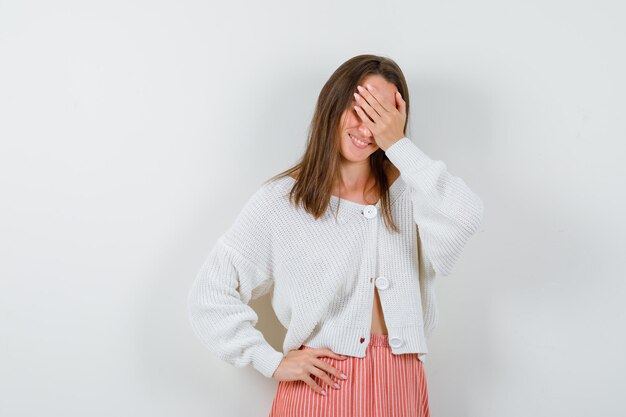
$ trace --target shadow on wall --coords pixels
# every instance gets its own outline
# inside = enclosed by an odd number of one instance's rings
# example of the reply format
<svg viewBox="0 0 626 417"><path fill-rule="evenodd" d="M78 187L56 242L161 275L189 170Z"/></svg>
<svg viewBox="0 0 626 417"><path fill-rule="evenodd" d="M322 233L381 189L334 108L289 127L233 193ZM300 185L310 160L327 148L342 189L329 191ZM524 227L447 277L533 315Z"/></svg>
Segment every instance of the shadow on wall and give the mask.
<svg viewBox="0 0 626 417"><path fill-rule="evenodd" d="M271 292L249 302L249 304L256 312L259 318L256 328L263 333L267 341L277 350L281 352L283 344L287 331L277 318L271 304Z"/></svg>

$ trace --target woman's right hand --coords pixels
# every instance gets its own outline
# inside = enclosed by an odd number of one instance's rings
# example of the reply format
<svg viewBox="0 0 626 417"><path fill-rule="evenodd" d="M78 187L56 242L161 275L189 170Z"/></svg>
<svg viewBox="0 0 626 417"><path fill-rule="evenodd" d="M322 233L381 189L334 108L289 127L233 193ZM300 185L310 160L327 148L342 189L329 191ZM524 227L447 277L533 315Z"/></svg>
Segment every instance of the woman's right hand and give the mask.
<svg viewBox="0 0 626 417"><path fill-rule="evenodd" d="M326 396L325 390L317 384L310 374L317 376L328 385L335 388L339 388L329 375L329 374L341 379L347 379L339 370L323 360L317 359L320 357L328 357L340 360L344 360L349 357L340 355L327 348L310 348L306 349L297 349L289 351L281 361L278 367L272 376L272 379L282 381L295 381L299 380L303 381L307 384L315 391Z"/></svg>

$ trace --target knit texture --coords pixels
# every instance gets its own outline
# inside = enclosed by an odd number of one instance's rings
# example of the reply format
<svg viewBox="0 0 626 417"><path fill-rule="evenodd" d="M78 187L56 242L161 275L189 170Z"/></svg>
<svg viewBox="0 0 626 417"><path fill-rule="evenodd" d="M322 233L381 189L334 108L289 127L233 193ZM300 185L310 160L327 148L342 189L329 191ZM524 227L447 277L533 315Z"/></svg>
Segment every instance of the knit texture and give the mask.
<svg viewBox="0 0 626 417"><path fill-rule="evenodd" d="M364 205L331 196L329 210L318 220L289 202L289 192L296 180L288 177L265 183L250 197L230 228L218 238L199 271L188 294L188 313L193 331L203 344L221 359L237 367L251 365L264 376L271 378L286 353L305 344L311 347L326 348L343 355L364 357L369 340L375 287L377 287L393 354L417 353L423 362L428 351L426 340L437 325L435 277L449 275L467 242L480 226L483 215L483 202L461 179L449 173L444 162L431 159L406 136L386 149L386 155L402 174L390 185L391 209L400 233L388 231L383 221L380 200L374 205ZM269 292L276 317L287 330L282 352L275 350L255 327L259 318L248 302Z"/></svg>

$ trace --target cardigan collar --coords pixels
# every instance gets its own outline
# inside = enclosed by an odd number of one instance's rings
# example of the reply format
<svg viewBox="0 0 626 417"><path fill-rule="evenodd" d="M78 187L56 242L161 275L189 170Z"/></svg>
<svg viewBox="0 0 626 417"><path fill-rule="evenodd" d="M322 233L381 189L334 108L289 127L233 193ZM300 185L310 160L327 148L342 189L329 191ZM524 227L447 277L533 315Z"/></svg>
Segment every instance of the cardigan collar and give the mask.
<svg viewBox="0 0 626 417"><path fill-rule="evenodd" d="M332 217L335 212L338 214L338 219L340 223L344 223L355 215L361 215L366 207L371 205L367 204L363 204L340 198L334 195L331 195L329 205L330 210L325 214ZM389 190L390 204L393 205L397 199L404 191L407 186L401 175L390 185ZM287 185L286 190L290 191L296 180L292 177L288 175L285 177L278 180ZM380 198L375 204L371 204L378 210L382 207Z"/></svg>

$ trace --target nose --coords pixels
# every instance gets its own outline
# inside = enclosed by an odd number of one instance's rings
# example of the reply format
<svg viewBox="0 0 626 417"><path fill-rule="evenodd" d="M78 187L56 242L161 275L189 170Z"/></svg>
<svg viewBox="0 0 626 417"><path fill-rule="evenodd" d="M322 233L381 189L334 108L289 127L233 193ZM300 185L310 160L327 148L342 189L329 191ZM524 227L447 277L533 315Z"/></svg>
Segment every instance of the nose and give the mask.
<svg viewBox="0 0 626 417"><path fill-rule="evenodd" d="M358 128L358 130L362 137L367 138L369 138L371 135L371 131L366 126L364 123L361 123Z"/></svg>

